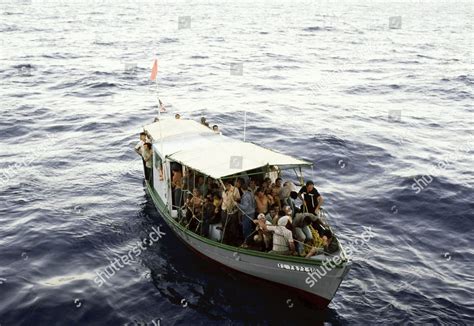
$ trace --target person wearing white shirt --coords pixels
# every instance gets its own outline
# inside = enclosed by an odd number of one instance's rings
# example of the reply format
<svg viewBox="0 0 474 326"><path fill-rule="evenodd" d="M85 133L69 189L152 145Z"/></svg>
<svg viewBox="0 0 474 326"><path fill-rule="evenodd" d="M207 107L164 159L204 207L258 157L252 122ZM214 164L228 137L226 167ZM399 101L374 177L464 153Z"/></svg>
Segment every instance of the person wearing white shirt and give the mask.
<svg viewBox="0 0 474 326"><path fill-rule="evenodd" d="M273 248L269 253L284 255L293 255L295 252L295 246L293 238L292 233L287 227L287 225L291 225L291 219L287 216L279 218L277 226L267 226L264 219L258 219L258 223L263 232L268 231L273 233Z"/></svg>

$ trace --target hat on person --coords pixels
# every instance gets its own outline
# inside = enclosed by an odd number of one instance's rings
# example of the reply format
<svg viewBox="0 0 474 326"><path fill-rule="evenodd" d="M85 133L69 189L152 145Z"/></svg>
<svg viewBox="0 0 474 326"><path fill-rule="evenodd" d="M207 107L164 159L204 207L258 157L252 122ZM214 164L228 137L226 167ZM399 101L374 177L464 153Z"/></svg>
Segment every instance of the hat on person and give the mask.
<svg viewBox="0 0 474 326"><path fill-rule="evenodd" d="M265 214L261 213L257 216L257 219L261 220L259 219L265 219Z"/></svg>
<svg viewBox="0 0 474 326"><path fill-rule="evenodd" d="M289 217L288 216L284 216L278 219L278 226L286 226L289 220Z"/></svg>
<svg viewBox="0 0 474 326"><path fill-rule="evenodd" d="M314 182L312 180L308 180L306 183L306 186L313 185L314 185Z"/></svg>

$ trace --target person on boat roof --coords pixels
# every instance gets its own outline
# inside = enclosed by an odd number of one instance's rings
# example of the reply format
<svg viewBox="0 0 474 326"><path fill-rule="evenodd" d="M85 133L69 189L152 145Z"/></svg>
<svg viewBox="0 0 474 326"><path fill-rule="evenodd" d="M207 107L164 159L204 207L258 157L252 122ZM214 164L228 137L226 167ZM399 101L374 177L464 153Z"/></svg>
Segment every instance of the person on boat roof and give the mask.
<svg viewBox="0 0 474 326"><path fill-rule="evenodd" d="M320 208L323 203L323 198L314 186L314 182L310 180L306 181L306 186L303 186L298 193L299 197L303 200L303 204L301 208L301 212L307 212L312 213L318 215Z"/></svg>
<svg viewBox="0 0 474 326"><path fill-rule="evenodd" d="M201 117L200 122L201 120L201 124L209 128L210 128L210 126L208 122L207 122L205 117Z"/></svg>
<svg viewBox="0 0 474 326"><path fill-rule="evenodd" d="M218 124L217 126L216 124L212 126L212 131L213 129L214 133L218 134L222 134L219 129Z"/></svg>
<svg viewBox="0 0 474 326"><path fill-rule="evenodd" d="M144 145L146 141L146 134L145 132L141 132L140 135L140 139L139 141L134 148L135 152L139 155L141 156L143 165L144 173L146 172L146 164L144 158L143 160L143 155ZM146 175L145 176L146 178Z"/></svg>
<svg viewBox="0 0 474 326"><path fill-rule="evenodd" d="M295 247L292 232L291 230L290 232L291 224L290 220L288 216L284 216L279 219L277 226L270 226L266 225L265 220L258 219L258 223L260 228L265 231L273 232L273 248L269 253L284 255L293 255L295 252Z"/></svg>

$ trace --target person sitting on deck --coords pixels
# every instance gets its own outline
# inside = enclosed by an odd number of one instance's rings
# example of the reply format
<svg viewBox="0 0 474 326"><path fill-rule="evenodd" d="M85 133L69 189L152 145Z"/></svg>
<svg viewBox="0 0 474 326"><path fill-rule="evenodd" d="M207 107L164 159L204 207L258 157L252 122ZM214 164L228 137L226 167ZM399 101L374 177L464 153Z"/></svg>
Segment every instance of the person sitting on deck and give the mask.
<svg viewBox="0 0 474 326"><path fill-rule="evenodd" d="M269 198L265 195L264 190L263 188L258 188L256 192L255 198L257 207L257 213L260 213L267 214L269 205Z"/></svg>
<svg viewBox="0 0 474 326"><path fill-rule="evenodd" d="M265 217L265 215L261 213L257 217L257 219L253 221L257 226L255 230L258 233L254 235L253 239L255 243L260 244L261 250L262 251L266 251L271 250L272 236L269 232L264 232L264 230L258 225L260 220L268 226L272 225L271 224Z"/></svg>
<svg viewBox="0 0 474 326"><path fill-rule="evenodd" d="M153 158L152 145L149 143L145 143L144 145L142 157L145 162L145 177L148 182L152 185L153 185L152 174L152 156Z"/></svg>
<svg viewBox="0 0 474 326"><path fill-rule="evenodd" d="M284 215L279 215L279 210L277 205L275 204L274 204L270 206L270 208L268 214L266 214L266 219L273 225L277 225L278 218Z"/></svg>
<svg viewBox="0 0 474 326"><path fill-rule="evenodd" d="M297 213L293 221L294 232L295 238L299 241L297 245L298 252L301 256L304 252L304 244L312 243L313 237L309 226L319 218L315 215L310 213ZM288 213L291 215L291 208Z"/></svg>
<svg viewBox="0 0 474 326"><path fill-rule="evenodd" d="M320 208L323 203L323 197L319 193L315 187L313 181L310 180L306 182L306 186L303 186L300 190L298 194L303 201L303 204L301 208L301 212L307 212L312 213L318 215Z"/></svg>
<svg viewBox="0 0 474 326"><path fill-rule="evenodd" d="M240 201L240 195L238 189L233 186L230 180L225 180L225 189L222 195L222 217L223 239L224 244L236 244L239 231L238 210L237 206L237 202Z"/></svg>
<svg viewBox="0 0 474 326"><path fill-rule="evenodd" d="M243 192L242 194L240 203L236 203L240 209L242 213L242 228L244 240L244 245L246 245L248 238L252 233L254 228L253 219L254 221L256 207L255 198L252 194L248 188L248 185L244 183L241 188Z"/></svg>
<svg viewBox="0 0 474 326"><path fill-rule="evenodd" d="M295 247L292 232L291 230L290 232L291 224L290 220L288 216L284 216L278 220L278 226L267 226L264 220L258 220L259 227L264 231L268 231L273 233L273 248L269 253L284 255L293 255L295 252Z"/></svg>
<svg viewBox="0 0 474 326"><path fill-rule="evenodd" d="M327 229L322 237L323 244L323 248L321 248L313 247L306 256L306 258L317 258L314 256L322 252L328 255L336 253L339 249L339 243L335 235L333 235L332 231L328 229Z"/></svg>

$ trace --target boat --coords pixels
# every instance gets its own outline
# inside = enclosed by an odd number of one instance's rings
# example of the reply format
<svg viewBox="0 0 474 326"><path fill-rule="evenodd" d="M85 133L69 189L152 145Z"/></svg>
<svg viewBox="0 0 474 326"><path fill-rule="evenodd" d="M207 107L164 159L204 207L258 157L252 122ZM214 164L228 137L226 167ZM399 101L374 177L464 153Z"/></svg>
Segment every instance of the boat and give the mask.
<svg viewBox="0 0 474 326"><path fill-rule="evenodd" d="M194 120L172 118L160 116L156 121L142 127L152 145L153 172L150 180L145 180L146 190L164 221L179 239L196 253L214 262L236 271L276 284L289 290L319 309L325 308L334 297L338 288L350 269L351 263L340 243L338 251L331 256L323 253L310 258L280 255L222 243L221 225L210 225L210 237L203 236L182 222L182 207L173 200L172 177L172 169L191 169L199 174L216 180L222 184L222 180L249 175L258 171L267 176L272 176L293 170L303 185L302 169L311 167L312 163L262 147L253 143L234 139L214 130Z"/></svg>

